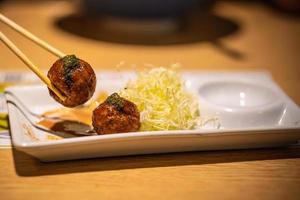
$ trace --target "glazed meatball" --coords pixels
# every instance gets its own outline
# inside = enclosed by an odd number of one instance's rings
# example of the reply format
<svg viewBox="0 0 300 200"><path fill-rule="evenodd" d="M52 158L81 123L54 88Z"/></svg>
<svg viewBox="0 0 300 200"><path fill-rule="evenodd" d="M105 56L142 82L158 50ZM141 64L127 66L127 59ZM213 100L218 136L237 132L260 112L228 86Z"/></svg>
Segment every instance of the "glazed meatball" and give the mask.
<svg viewBox="0 0 300 200"><path fill-rule="evenodd" d="M82 104L89 100L92 96L95 90L96 84L96 77L94 72L91 66L86 62L78 58L74 55L68 55L56 61L52 66L48 72L48 77L52 83L66 98L63 102L54 92L49 89L50 95L57 101L63 105L67 107L74 107Z"/></svg>
<svg viewBox="0 0 300 200"><path fill-rule="evenodd" d="M101 104L93 111L93 115L92 119L94 130L99 134L106 134L126 132L131 132L138 131L140 127L140 115L138 110L135 104L121 97L116 93L115 93L110 96Z"/></svg>

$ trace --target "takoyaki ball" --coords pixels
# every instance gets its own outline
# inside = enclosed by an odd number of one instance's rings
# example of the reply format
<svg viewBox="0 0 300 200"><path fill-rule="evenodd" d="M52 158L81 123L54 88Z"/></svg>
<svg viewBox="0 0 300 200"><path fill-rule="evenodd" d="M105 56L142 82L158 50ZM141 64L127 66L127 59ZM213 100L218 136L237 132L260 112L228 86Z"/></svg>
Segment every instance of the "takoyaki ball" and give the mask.
<svg viewBox="0 0 300 200"><path fill-rule="evenodd" d="M67 107L74 107L83 104L90 99L93 95L95 90L96 84L96 76L91 66L86 62L78 58L74 55L69 55L57 60L52 66L48 72L48 77L52 83L66 98L63 102L56 94L49 89L50 95L57 101L63 105Z"/></svg>
<svg viewBox="0 0 300 200"><path fill-rule="evenodd" d="M109 134L113 133L132 132L138 131L140 127L140 114L135 104L121 97L116 93L111 95L101 104L93 111L92 121L94 129L98 134Z"/></svg>

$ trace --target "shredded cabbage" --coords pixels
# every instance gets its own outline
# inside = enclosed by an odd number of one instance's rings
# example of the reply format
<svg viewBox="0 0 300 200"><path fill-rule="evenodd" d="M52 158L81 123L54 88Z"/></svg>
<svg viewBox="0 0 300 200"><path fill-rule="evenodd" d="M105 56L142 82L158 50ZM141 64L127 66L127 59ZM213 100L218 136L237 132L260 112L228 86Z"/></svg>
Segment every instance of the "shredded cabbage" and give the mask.
<svg viewBox="0 0 300 200"><path fill-rule="evenodd" d="M136 104L141 115L141 131L170 130L179 130L192 129L196 126L199 115L199 105L196 96L186 91L184 87L184 83L179 74L175 71L161 67L145 72L140 72L135 80L128 82L126 87L118 93L119 95L131 101Z"/></svg>

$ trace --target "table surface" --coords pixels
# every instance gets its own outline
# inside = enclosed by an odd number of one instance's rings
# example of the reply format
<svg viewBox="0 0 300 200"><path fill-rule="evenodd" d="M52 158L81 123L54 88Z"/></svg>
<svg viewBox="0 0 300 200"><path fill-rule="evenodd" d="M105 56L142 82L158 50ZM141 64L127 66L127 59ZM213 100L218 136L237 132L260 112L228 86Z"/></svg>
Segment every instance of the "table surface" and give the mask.
<svg viewBox="0 0 300 200"><path fill-rule="evenodd" d="M227 199L297 199L300 195L300 148L296 146L287 148L232 151L200 152L94 159L51 163L41 163L33 158L13 149L0 150L0 189L1 199L23 199L27 197L31 199L171 199L212 199L216 198ZM167 66L176 62L181 62L183 70L215 70L219 71L230 70L246 71L266 70L270 72L275 80L296 103L300 105L300 95L299 91L300 81L299 53L300 49L300 23L299 19L288 16L257 2L238 2L220 1L212 7L210 15L229 24L235 24L236 31L226 36L195 42L184 44L162 45L138 45L115 43L89 39L71 34L56 27L54 21L73 11L73 7L66 2L32 2L28 4L21 2L10 1L0 5L1 12L65 52L72 52L86 60L97 70L108 69L116 69L116 65L122 61L127 61L122 69L143 68L143 63L149 63ZM31 58L43 69L48 69L56 58L0 23L0 30L7 34ZM0 44L1 71L29 71L22 62L17 59L4 45Z"/></svg>

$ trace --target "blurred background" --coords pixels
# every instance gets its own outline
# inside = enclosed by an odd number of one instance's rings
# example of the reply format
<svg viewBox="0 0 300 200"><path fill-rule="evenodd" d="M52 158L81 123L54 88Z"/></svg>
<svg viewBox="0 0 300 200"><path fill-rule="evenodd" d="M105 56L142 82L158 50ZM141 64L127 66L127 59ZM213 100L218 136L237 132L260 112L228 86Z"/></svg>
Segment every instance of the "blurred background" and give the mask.
<svg viewBox="0 0 300 200"><path fill-rule="evenodd" d="M300 19L299 21L300 0L231 1L221 0L83 0L79 1L11 0L7 1L3 0L0 3L0 12L64 52L70 54L75 54L87 61L97 70L114 70L120 61L125 61L124 69L132 69L141 68L144 63L167 66L179 62L184 70L268 70L280 85L296 102L300 102L299 95L297 95L300 70L299 62L300 44ZM52 65L56 58L9 28L0 22L0 30L9 36L37 65L46 70ZM4 45L0 42L0 56L1 64L0 71L27 71L25 65L14 56Z"/></svg>

